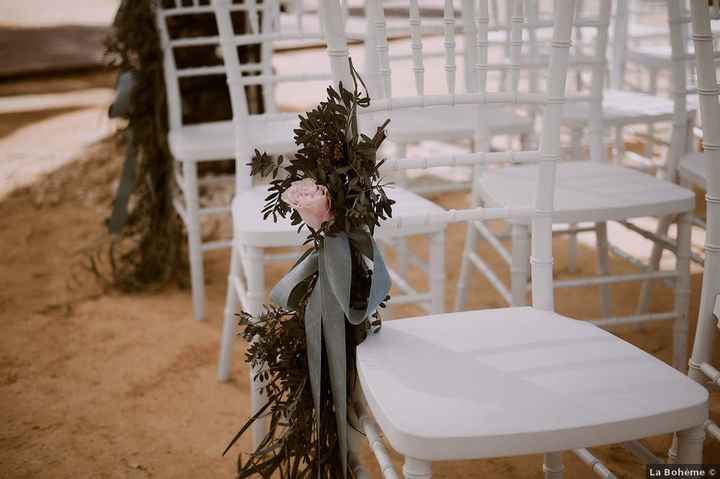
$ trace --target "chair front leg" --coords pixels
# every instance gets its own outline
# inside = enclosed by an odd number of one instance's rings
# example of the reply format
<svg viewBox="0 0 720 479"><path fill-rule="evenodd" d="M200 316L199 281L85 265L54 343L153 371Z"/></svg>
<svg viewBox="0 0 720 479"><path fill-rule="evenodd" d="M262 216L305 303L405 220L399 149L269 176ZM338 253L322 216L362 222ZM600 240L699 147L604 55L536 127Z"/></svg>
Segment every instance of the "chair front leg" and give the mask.
<svg viewBox="0 0 720 479"><path fill-rule="evenodd" d="M642 282L637 308L637 314L642 314L646 313L650 302L653 283L647 280ZM652 271L658 271L664 248L660 243L654 241L649 263L649 269ZM672 216L665 216L659 219L656 235L662 237L666 237L668 232L669 227L672 222Z"/></svg>
<svg viewBox="0 0 720 479"><path fill-rule="evenodd" d="M476 228L472 222L468 222L463 252L461 256L461 262L456 289L456 293L454 311L461 311L464 307L467 301L467 294L469 287L470 276L472 272L470 256L474 253L478 238L478 233Z"/></svg>
<svg viewBox="0 0 720 479"><path fill-rule="evenodd" d="M703 445L705 437L704 425L700 425L686 430L680 431L676 435L677 441L677 464L702 464L703 452Z"/></svg>
<svg viewBox="0 0 720 479"><path fill-rule="evenodd" d="M512 306L525 306L528 304L527 297L527 285L529 270L530 248L530 238L528 225L524 224L514 223L512 226L511 240L512 244L511 279Z"/></svg>
<svg viewBox="0 0 720 479"><path fill-rule="evenodd" d="M232 362L233 346L235 338L238 320L236 316L239 301L238 292L236 289L236 283L239 273L237 248L234 241L231 251L230 270L228 277L227 285L226 302L221 340L220 355L218 367L218 379L223 382L230 378L232 367Z"/></svg>
<svg viewBox="0 0 720 479"><path fill-rule="evenodd" d="M687 348L689 323L688 316L690 288L690 262L691 224L691 213L684 213L678 219L677 248L676 266L677 278L675 286L675 302L674 309L676 315L673 326L673 366L684 374L687 370L688 360Z"/></svg>
<svg viewBox="0 0 720 479"><path fill-rule="evenodd" d="M430 287L431 301L431 314L442 314L445 310L445 230L434 233L430 239L429 264L428 283Z"/></svg>
<svg viewBox="0 0 720 479"><path fill-rule="evenodd" d="M403 468L403 475L405 479L431 479L432 475L431 468L431 463L427 461L424 461L406 456Z"/></svg>
<svg viewBox="0 0 720 479"><path fill-rule="evenodd" d="M188 237L188 250L190 267L192 295L194 318L200 320L204 319L204 301L205 297L202 241L199 208L199 196L197 170L197 164L192 161L183 161L183 176L184 182L183 191L186 208L186 226Z"/></svg>
<svg viewBox="0 0 720 479"><path fill-rule="evenodd" d="M245 247L242 257L247 285L247 312L255 318L259 317L262 312L265 297L264 258L264 254L263 249L256 247ZM251 402L251 414L254 415L264 406L266 399L260 383L253 379L262 371L252 368L250 382ZM254 447L257 447L268 432L268 427L267 420L261 419L257 419L252 427L252 438Z"/></svg>
<svg viewBox="0 0 720 479"><path fill-rule="evenodd" d="M610 273L609 246L607 232L607 223L603 222L598 222L595 226L597 245L597 260L598 272L602 275L606 275ZM603 317L610 317L612 314L612 305L610 287L608 284L600 286L601 302L601 309Z"/></svg>
<svg viewBox="0 0 720 479"><path fill-rule="evenodd" d="M543 470L545 479L562 479L564 474L564 466L562 460L562 452L555 452L553 453L546 453L544 456Z"/></svg>

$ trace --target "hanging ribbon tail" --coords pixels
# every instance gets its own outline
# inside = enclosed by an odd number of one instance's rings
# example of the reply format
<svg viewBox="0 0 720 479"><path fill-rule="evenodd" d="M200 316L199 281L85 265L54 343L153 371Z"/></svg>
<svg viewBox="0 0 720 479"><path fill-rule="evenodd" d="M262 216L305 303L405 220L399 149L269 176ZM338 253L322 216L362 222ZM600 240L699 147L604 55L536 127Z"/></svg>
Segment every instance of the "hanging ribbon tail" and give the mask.
<svg viewBox="0 0 720 479"><path fill-rule="evenodd" d="M380 249L374 239L372 239L373 261L373 273L371 279L371 285L369 293L367 310L363 311L353 309L347 319L354 325L359 324L376 311L379 306L386 298L390 290L391 284L391 279Z"/></svg>
<svg viewBox="0 0 720 479"><path fill-rule="evenodd" d="M129 198L135 186L137 165L138 147L135 141L132 129L128 128L126 131L127 142L126 157L122 168L121 179L119 183L113 203L112 213L110 217L107 221L107 226L110 233L116 235L120 233L127 223Z"/></svg>
<svg viewBox="0 0 720 479"><path fill-rule="evenodd" d="M347 407L347 366L345 328L345 315L341 306L338 302L331 285L328 270L327 256L322 253L319 266L319 281L315 288L320 290L322 295L322 330L325 341L336 420L340 452L344 479L347 475L348 445Z"/></svg>
<svg viewBox="0 0 720 479"><path fill-rule="evenodd" d="M327 280L329 286L337 302L341 308L345 316L350 316L350 296L351 292L352 268L350 245L348 237L344 232L337 235L324 238L321 252L324 263L324 271L323 275Z"/></svg>
<svg viewBox="0 0 720 479"><path fill-rule="evenodd" d="M306 280L318 271L318 254L315 250L310 253L304 255L301 259L273 288L271 292L271 299L274 304L286 309L298 310L300 303L306 291L302 286L307 286Z"/></svg>
<svg viewBox="0 0 720 479"><path fill-rule="evenodd" d="M310 297L305 310L305 329L307 349L307 356L311 387L317 420L317 429L319 438L320 418L320 401L321 379L322 355L322 323L321 319L322 311L322 294L319 287L316 286Z"/></svg>

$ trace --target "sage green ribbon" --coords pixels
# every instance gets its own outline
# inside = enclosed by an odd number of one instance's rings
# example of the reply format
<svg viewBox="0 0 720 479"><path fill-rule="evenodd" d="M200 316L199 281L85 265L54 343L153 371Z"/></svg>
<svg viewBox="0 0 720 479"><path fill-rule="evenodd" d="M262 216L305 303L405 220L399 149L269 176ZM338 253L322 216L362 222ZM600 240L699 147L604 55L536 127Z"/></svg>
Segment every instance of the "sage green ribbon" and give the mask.
<svg viewBox="0 0 720 479"><path fill-rule="evenodd" d="M351 309L350 298L352 279L352 267L349 237L344 233L323 238L318 247L303 254L294 266L274 287L271 295L273 303L287 309L298 310L307 285L314 274L318 273L317 281L305 308L305 327L309 373L315 408L319 419L323 337L325 342L344 476L346 476L348 450L346 352L345 318L353 324L359 324L375 311L385 299L390 289L390 277L378 246L372 238L372 258L366 258L373 263L367 310Z"/></svg>

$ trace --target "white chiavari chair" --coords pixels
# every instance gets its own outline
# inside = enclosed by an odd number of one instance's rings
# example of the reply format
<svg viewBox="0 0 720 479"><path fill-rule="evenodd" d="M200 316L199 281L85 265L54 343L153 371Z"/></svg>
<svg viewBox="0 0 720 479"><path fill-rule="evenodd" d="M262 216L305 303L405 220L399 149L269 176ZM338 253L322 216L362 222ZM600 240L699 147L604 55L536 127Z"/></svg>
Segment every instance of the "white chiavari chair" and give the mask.
<svg viewBox="0 0 720 479"><path fill-rule="evenodd" d="M608 11L599 8L594 16L580 17L576 24L595 29L593 57L577 62L571 58L571 67L589 70L592 78L587 86L591 92L584 108L589 113L590 161L564 161L558 165L554 218L556 224L574 224L591 223L597 242L597 276L555 281L554 288L575 288L585 286L599 286L601 297L601 317L593 321L604 327L625 324L666 320L674 322L673 365L682 369L687 359L687 319L689 290L690 217L694 207L694 193L674 184L631 169L609 164L605 159L603 132L606 126L603 119L603 87L606 58ZM494 236L490 228L481 222L475 222L474 227L469 228L458 283L456 310L463 309L468 291L470 274L473 269L479 270L508 303L517 306L527 304L527 224L512 223L512 250L520 250L520 256L508 251ZM633 218L677 216L679 231L675 271L647 271L629 274L611 274L607 222L616 221L626 225ZM652 279L674 280L675 303L672 311L618 316L613 310L610 286L626 282L639 282ZM532 169L524 166L513 166L483 173L477 181L475 193L484 205L508 204L516 205L527 201L531 194L535 179ZM511 270L511 285L506 286L475 250L479 234L483 236L500 254ZM683 132L682 123L677 129Z"/></svg>
<svg viewBox="0 0 720 479"><path fill-rule="evenodd" d="M418 91L428 94L439 87L440 78L424 78L422 70L442 61L445 57L444 42L454 42L453 52L458 80L458 91L472 91L474 79L473 73L475 60L472 56L473 48L466 48L467 44L475 42L475 27L473 21L464 14L464 3L456 1L441 8L439 3L421 2L407 13L413 13L412 24L398 21L394 16L388 27L388 37L394 40L388 42L390 67L411 73L406 64L413 63L412 76L408 75L394 80L399 87L410 81ZM420 141L457 142L465 141L471 144L471 150L488 149L493 138L501 136L519 138L524 141L533 133L534 124L533 117L510 108L497 108L487 113L483 122L487 132L487 137L478 136L476 116L471 104L460 108L436 107L427 115L421 108L395 112L391 121L395 125L388 137L394 148L390 150L392 157L407 158L407 147ZM492 12L488 42L500 53L508 47L509 17L497 4ZM470 189L470 181L434 182L414 185L407 182L404 174L399 174L395 181L418 193L431 194L457 190L466 191ZM383 80L373 57L372 35L368 35L365 74L374 97L378 98L384 93L378 82ZM447 22L452 22L455 31L452 37L445 34ZM422 9L434 15L420 15Z"/></svg>
<svg viewBox="0 0 720 479"><path fill-rule="evenodd" d="M230 247L230 240L203 242L202 218L208 216L229 215L230 205L215 205L202 207L200 203L200 190L202 183L198 176L198 163L231 159L236 155L232 120L216 121L188 125L183 123L183 97L181 93L181 82L201 77L221 76L225 84L226 68L219 56L215 65L184 67L177 59L186 50L205 48L215 50L219 49L219 35L209 34L178 38L173 35L171 24L179 19L214 15L213 9L208 0L200 0L190 3L177 0L166 0L157 3L156 19L163 55L163 66L167 97L169 130L168 137L169 148L180 168L176 168L176 182L180 195L174 200L174 205L187 230L194 318L205 319L205 297L203 257L206 251ZM271 128L261 122L253 121L247 124L261 149L274 153L294 151L295 147L292 137L287 135L294 123L294 118L288 117L282 128ZM257 58L239 66L245 75L266 75L272 67L272 52L265 50L256 52ZM248 26L256 32L260 19L259 8L255 1L249 0L245 2L232 4L230 8L233 13L240 12L245 15ZM263 92L263 106L268 113L276 111L271 85L265 85L269 89ZM209 24L214 25L215 21L210 19Z"/></svg>
<svg viewBox="0 0 720 479"><path fill-rule="evenodd" d="M213 9L209 0L163 0L158 2L155 14L163 55L163 67L167 96L169 132L168 137L169 148L180 168L176 168L176 184L180 196L174 200L174 205L187 230L194 318L202 320L205 316L205 293L203 256L206 251L231 247L230 239L203 242L202 218L229 215L231 206L225 204L201 205L200 191L205 182L198 176L198 163L232 159L236 155L232 121L214 121L187 125L183 121L183 96L181 82L203 77L225 77L226 71L219 55L215 64L199 66L185 66L178 59L184 52L199 48L219 49L219 36L214 33L205 33L190 37L176 38L173 33L173 23L183 18L212 17ZM271 0L264 3L257 0L233 2L229 9L236 15L241 12L245 15L248 28L255 33L263 23L266 28L285 35L272 45L268 43L261 45L259 50L249 56L250 60L238 66L244 75L258 75L270 79L273 67L273 46L278 50L309 46L324 46L317 15L303 15L302 10L290 15L281 15L279 0ZM292 152L296 149L291 133L296 119L293 114L284 118L280 117L269 123L253 119L247 125L259 148L273 154ZM274 81L257 81L252 84L262 86L262 107L266 113L277 113L278 109L275 100ZM328 73L317 78L330 78ZM308 75L298 74L298 78Z"/></svg>
<svg viewBox="0 0 720 479"><path fill-rule="evenodd" d="M429 213L412 219L393 219L384 224L383 231L415 224L431 224L504 218L509 220L532 218L532 306L446 314L386 322L380 332L367 338L357 349L357 365L360 382L353 404L384 478L398 478L376 425L392 447L404 456L403 477L418 479L430 479L432 462L526 454L544 454L545 478L560 479L563 473L561 451L572 451L602 477L614 477L585 447L628 441L644 456L649 452L635 439L678 431L678 457L681 462L701 462L702 449L691 432L707 419L707 391L681 373L644 352L589 323L566 318L553 312L552 231L556 161L560 158L560 122L565 89L574 0L557 0L550 64L543 93L518 90L519 56L524 18L522 0L513 1L511 73L514 90L507 92L487 91L486 76L487 0L466 3L468 8L477 9L478 43L478 90L463 94L453 93L453 54L447 56L448 93L432 95L419 95L392 90L382 1L371 0L373 15L385 96L370 105L378 120L396 110L423 106L476 104L479 112L491 104L532 104L543 109L540 150L497 153L484 152L424 160L398 159L387 163L388 170L425 166L531 162L537 181L527 186L531 193L522 204ZM328 52L336 82L348 80L347 45L342 31L337 0L322 0ZM362 475L362 466L351 457L349 463Z"/></svg>
<svg viewBox="0 0 720 479"><path fill-rule="evenodd" d="M703 128L705 165L707 218L707 229L705 241L705 265L696 334L689 363L688 375L700 385L717 385L720 380L720 371L711 364L713 350L720 319L720 106L718 99L720 93L714 59L715 55L710 19L710 9L706 0L690 0L690 8L692 27L692 38L697 59L697 92L699 96L699 106ZM695 441L702 445L705 430L715 439L720 440L720 426L709 420L693 430L691 434ZM678 451L676 438L670 451L670 462L684 462ZM681 43L673 37L673 56L681 58L683 49ZM718 14L718 2L714 2L713 9ZM680 20L677 15L675 22L679 24Z"/></svg>
<svg viewBox="0 0 720 479"><path fill-rule="evenodd" d="M287 75L273 69L260 75L243 75L243 67L238 62L237 49L239 45L260 44L272 51L266 44L299 38L301 34L296 32L286 33L274 31L271 27L270 15L263 16L267 21L267 29L240 34L234 31L230 15L234 5L230 0L213 0L212 6L215 13L232 102L236 155L236 194L232 203L233 231L234 235L218 370L219 380L228 380L231 374L237 318L235 314L240 307L254 316L260 314L267 296L264 271L269 249L279 247L299 247L304 243L306 235L297 233L297 227L291 225L289 219L273 222L271 217L263 221L261 211L268 193L266 185L252 185L248 164L253 150L266 148L262 136L256 136L255 123L277 136L293 142L293 130L297 125L297 114L273 114L247 115L245 86L262 83L265 91L271 91L270 85L307 80L312 81L330 77L331 74ZM427 289L423 290L391 269L390 273L396 287L390 304L416 304L428 313L441 313L444 309L444 245L445 225L441 223L418 225L411 223L379 235L381 240L391 242L399 238L421 235L428 238L428 260L423 262L422 267L426 273ZM428 200L396 187L393 191L393 217L404 219L442 212L442 208ZM253 412L262 406L262 399L254 386L252 392ZM264 426L258 421L253 437L259 438ZM258 6L260 10L272 8L272 2L268 1ZM321 83L318 93L318 100L322 99L326 83ZM320 70L320 65L313 64L314 71Z"/></svg>

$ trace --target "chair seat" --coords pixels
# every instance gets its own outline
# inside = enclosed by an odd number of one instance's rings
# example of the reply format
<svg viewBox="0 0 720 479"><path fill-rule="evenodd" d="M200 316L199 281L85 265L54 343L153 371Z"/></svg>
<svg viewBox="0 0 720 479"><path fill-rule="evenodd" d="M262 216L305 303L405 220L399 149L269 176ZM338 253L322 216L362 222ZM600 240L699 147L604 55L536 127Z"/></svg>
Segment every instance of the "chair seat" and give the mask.
<svg viewBox="0 0 720 479"><path fill-rule="evenodd" d="M689 154L688 154L681 159L679 167L679 173L682 178L688 181L692 184L700 187L706 190L706 163L705 154L702 152L694 152Z"/></svg>
<svg viewBox="0 0 720 479"><path fill-rule="evenodd" d="M695 199L693 192L674 184L631 169L588 161L572 162L562 162L557 165L554 220L558 223L592 221L596 222L627 219L648 216L659 216L692 211ZM535 184L537 172L537 165L501 168L482 176L478 181L481 196L488 206L500 206L523 207L534 204Z"/></svg>
<svg viewBox="0 0 720 479"><path fill-rule="evenodd" d="M452 106L442 106L418 109L414 108L392 111L388 131L389 140L409 143L420 140L453 141L472 138L475 128L477 109L472 105ZM485 113L483 121L488 125L491 135L532 133L533 129L533 120L505 108L494 108L490 111Z"/></svg>
<svg viewBox="0 0 720 479"><path fill-rule="evenodd" d="M606 126L623 126L644 123L663 121L671 121L673 113L673 99L661 97L635 92L609 89L603 92L603 117ZM563 108L563 123L581 126L587 124L590 115L588 102L566 103ZM687 108L689 112L697 111L697 100L689 96Z"/></svg>
<svg viewBox="0 0 720 479"><path fill-rule="evenodd" d="M367 338L357 349L357 366L363 391L374 416L393 448L404 455L423 460L476 459L567 450L626 441L680 430L701 424L706 420L708 395L704 388L656 358L592 324L567 318L554 313L525 307L463 312L385 322L380 332Z"/></svg>
<svg viewBox="0 0 720 479"><path fill-rule="evenodd" d="M298 233L297 226L291 226L289 217L285 219L278 217L278 223L273 222L272 216L263 221L261 212L268 194L268 185L258 185L235 196L232 205L232 210L235 239L246 245L264 247L298 246L303 244L307 236L308 231L304 230ZM396 187L388 187L386 191L389 197L397 202L393 206L393 218L409 218L423 216L427 213L436 213L444 211L441 207L429 200L409 191ZM395 237L430 233L444 230L444 225L421 225L417 226L403 227L397 231L389 232L384 234L381 226L376 231L376 236L381 238L385 235Z"/></svg>
<svg viewBox="0 0 720 479"><path fill-rule="evenodd" d="M168 139L171 152L178 161L205 161L235 158L235 150L234 129L232 121L223 121L184 126L169 132ZM250 137L254 139L254 147L272 154L286 153L295 151L296 146L293 139L293 130L297 128L298 122L297 114L293 113L285 115L274 115L270 118L262 115L247 122Z"/></svg>

